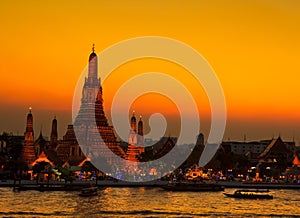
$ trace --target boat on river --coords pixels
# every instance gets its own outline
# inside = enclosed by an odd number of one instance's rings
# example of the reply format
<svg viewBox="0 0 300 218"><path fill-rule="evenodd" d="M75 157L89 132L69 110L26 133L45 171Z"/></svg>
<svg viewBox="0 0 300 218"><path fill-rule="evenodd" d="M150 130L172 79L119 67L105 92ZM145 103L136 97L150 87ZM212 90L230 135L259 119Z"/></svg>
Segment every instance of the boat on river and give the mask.
<svg viewBox="0 0 300 218"><path fill-rule="evenodd" d="M79 196L83 197L87 197L96 196L98 195L98 188L96 187L88 187L90 188L86 188L82 189L80 193L79 192Z"/></svg>
<svg viewBox="0 0 300 218"><path fill-rule="evenodd" d="M225 187L221 185L216 183L212 183L196 182L173 182L175 183L170 183L166 185L162 185L161 188L162 188L169 191L193 191L197 192L214 191L224 191Z"/></svg>
<svg viewBox="0 0 300 218"><path fill-rule="evenodd" d="M223 193L225 196L234 198L247 199L273 199L273 196L269 194L268 195L269 190L250 190L242 189L240 190L236 190L233 194L227 193Z"/></svg>

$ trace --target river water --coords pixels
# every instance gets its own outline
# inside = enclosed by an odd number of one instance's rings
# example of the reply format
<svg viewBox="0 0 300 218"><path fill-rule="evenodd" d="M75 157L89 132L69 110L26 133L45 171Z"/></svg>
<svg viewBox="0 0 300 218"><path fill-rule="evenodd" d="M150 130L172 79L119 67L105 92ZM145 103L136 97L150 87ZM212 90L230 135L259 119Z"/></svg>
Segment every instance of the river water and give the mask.
<svg viewBox="0 0 300 218"><path fill-rule="evenodd" d="M159 188L108 188L101 191L99 196L84 198L78 196L78 192L43 192L33 191L13 192L11 188L0 188L0 217L100 217L199 217L203 216L208 217L262 217L275 216L300 217L300 190L272 190L271 193L275 198L272 200L257 200L235 199L226 197L220 192L169 192ZM226 192L232 192L236 189L226 189Z"/></svg>

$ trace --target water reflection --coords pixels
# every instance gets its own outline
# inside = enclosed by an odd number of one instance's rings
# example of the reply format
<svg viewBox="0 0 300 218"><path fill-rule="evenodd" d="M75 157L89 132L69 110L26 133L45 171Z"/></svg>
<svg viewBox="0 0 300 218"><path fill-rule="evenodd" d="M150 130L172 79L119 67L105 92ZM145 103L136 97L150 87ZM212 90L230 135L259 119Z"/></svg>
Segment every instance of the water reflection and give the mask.
<svg viewBox="0 0 300 218"><path fill-rule="evenodd" d="M36 191L14 192L9 188L0 188L0 216L19 217L41 217L45 216L49 217L91 217L95 216L126 217L154 217L203 216L223 216L231 217L235 216L239 217L252 216L300 216L300 190L280 190L272 191L274 196L274 200L256 200L236 199L224 197L222 192L204 192L200 193L192 192L168 192L158 188L109 188L100 191L100 196L83 198L78 196L78 192L40 192ZM234 189L226 191L233 193Z"/></svg>

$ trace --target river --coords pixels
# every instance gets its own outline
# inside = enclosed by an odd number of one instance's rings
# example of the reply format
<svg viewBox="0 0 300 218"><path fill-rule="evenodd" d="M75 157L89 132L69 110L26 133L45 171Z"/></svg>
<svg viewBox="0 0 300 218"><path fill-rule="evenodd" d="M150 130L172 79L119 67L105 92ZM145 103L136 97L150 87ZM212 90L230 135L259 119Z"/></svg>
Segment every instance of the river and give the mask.
<svg viewBox="0 0 300 218"><path fill-rule="evenodd" d="M257 200L235 199L226 197L220 192L170 192L157 188L114 188L101 189L99 196L86 198L79 197L77 192L43 192L33 191L13 192L11 188L0 188L0 216L5 217L103 217L199 217L203 216L208 217L259 217L275 216L300 217L300 190L272 190L271 193L275 198L272 200ZM226 189L226 192L232 192L236 189Z"/></svg>

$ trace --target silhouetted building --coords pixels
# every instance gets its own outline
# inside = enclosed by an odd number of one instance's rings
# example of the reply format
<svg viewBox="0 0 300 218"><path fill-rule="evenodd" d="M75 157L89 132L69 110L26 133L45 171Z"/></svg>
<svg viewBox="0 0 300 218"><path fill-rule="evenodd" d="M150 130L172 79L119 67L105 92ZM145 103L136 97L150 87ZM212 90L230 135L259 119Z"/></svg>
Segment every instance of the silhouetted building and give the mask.
<svg viewBox="0 0 300 218"><path fill-rule="evenodd" d="M40 134L37 140L35 140L34 145L36 156L38 157L42 151L46 151L44 150L48 149L49 145L49 141L46 141L43 136L42 133L42 131L40 131Z"/></svg>
<svg viewBox="0 0 300 218"><path fill-rule="evenodd" d="M144 136L143 131L144 133L143 128L143 123L142 118L140 115L140 119L138 123L138 130L137 141L137 145L143 147L144 147ZM144 152L144 151L145 150L141 151Z"/></svg>
<svg viewBox="0 0 300 218"><path fill-rule="evenodd" d="M293 154L291 145L283 142L280 136L276 139L273 139L263 152L258 156L259 162L257 166L262 175L275 174L279 175L282 172L290 165L291 167L293 159Z"/></svg>
<svg viewBox="0 0 300 218"><path fill-rule="evenodd" d="M137 143L136 125L136 118L134 112L133 112L130 122L130 129L128 143L131 145L136 145Z"/></svg>
<svg viewBox="0 0 300 218"><path fill-rule="evenodd" d="M200 133L197 138L196 144L191 153L187 159L181 166L180 168L189 168L193 166L194 165L198 166L199 161L202 153L204 149L204 135L201 133Z"/></svg>
<svg viewBox="0 0 300 218"><path fill-rule="evenodd" d="M269 145L266 148L258 157L259 159L263 161L274 162L283 161L287 162L290 155L289 152L291 152L291 150L289 150L287 144L285 144L282 140L280 136L276 139L273 139Z"/></svg>
<svg viewBox="0 0 300 218"><path fill-rule="evenodd" d="M58 139L57 124L57 120L55 116L52 122L52 126L50 136L50 140L49 149L55 150L58 143Z"/></svg>
<svg viewBox="0 0 300 218"><path fill-rule="evenodd" d="M59 141L59 142L56 149L57 155L64 163L72 160L74 163L74 159L77 162L79 162L86 158L85 157L81 150L81 148L78 143L76 137L74 130L73 125L68 125L68 128L64 136L63 135L63 140Z"/></svg>
<svg viewBox="0 0 300 218"><path fill-rule="evenodd" d="M170 137L163 137L157 142L156 142L150 146L149 144L144 150L144 153L142 154L141 161L145 162L158 159L162 157L171 151L176 144L177 140L177 138L176 137L172 137L168 136ZM150 140L149 141L153 143L155 141ZM174 158L176 158L175 156Z"/></svg>
<svg viewBox="0 0 300 218"><path fill-rule="evenodd" d="M29 165L33 166L32 167L37 164L44 162L49 164L52 166L50 167L55 167L62 166L63 162L62 161L57 155L57 153L53 150L43 150L39 155L37 159Z"/></svg>
<svg viewBox="0 0 300 218"><path fill-rule="evenodd" d="M158 159L164 156L171 151L176 144L177 140L177 138L171 137L162 137L160 141L156 144L154 146L154 159ZM156 148L158 149L155 149Z"/></svg>
<svg viewBox="0 0 300 218"><path fill-rule="evenodd" d="M245 153L250 152L258 155L263 152L271 141L272 140L263 140L261 141L252 141L248 142L244 141L245 142L233 141L228 141L222 142L221 146L225 149L226 152L231 152L234 154L240 155L244 155Z"/></svg>

